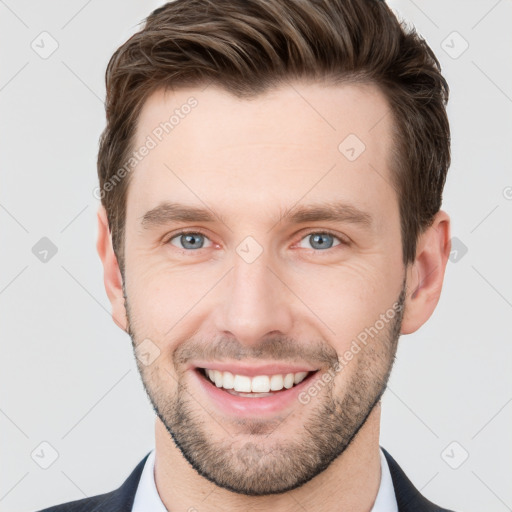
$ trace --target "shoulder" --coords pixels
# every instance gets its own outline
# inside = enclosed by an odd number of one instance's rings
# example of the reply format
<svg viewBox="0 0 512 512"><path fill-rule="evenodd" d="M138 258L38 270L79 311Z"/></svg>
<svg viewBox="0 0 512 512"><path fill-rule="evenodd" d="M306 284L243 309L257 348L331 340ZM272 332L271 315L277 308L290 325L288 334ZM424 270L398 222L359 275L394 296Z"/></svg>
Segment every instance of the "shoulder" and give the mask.
<svg viewBox="0 0 512 512"><path fill-rule="evenodd" d="M94 496L56 505L39 511L37 512L91 512L99 509L107 502L111 500L113 494L117 492L117 490Z"/></svg>
<svg viewBox="0 0 512 512"><path fill-rule="evenodd" d="M149 452L138 464L124 482L119 488L109 492L65 503L60 504L37 511L39 512L98 512L106 510L110 512L131 512L136 491L144 465L149 455Z"/></svg>

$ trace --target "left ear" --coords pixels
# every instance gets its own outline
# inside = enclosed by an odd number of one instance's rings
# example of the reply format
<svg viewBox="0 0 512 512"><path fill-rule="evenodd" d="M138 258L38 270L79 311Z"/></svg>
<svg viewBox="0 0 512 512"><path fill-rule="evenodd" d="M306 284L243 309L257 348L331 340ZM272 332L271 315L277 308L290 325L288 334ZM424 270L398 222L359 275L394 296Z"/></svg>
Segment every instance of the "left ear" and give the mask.
<svg viewBox="0 0 512 512"><path fill-rule="evenodd" d="M416 257L414 263L408 265L407 276L407 295L405 301L405 309L402 323L401 334L409 334L416 331L420 327L430 318L440 298L446 266L451 251L450 218L446 212L441 210L435 215L432 225L419 236L416 251Z"/></svg>

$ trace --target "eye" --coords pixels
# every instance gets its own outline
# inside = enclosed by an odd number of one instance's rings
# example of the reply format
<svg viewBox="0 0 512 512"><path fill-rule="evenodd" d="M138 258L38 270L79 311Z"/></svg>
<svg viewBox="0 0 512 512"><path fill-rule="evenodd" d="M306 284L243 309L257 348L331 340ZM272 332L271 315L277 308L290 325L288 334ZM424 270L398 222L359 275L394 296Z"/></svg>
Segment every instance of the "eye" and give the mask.
<svg viewBox="0 0 512 512"><path fill-rule="evenodd" d="M168 240L168 243L177 247L181 249L190 250L196 250L204 248L204 240L209 240L204 234L197 232L182 232L175 235Z"/></svg>
<svg viewBox="0 0 512 512"><path fill-rule="evenodd" d="M317 250L324 250L329 249L335 246L348 243L337 236L329 232L309 232L301 241L305 240L309 242L312 249ZM338 240L339 243L333 245L333 240ZM309 246L304 248L310 248Z"/></svg>
<svg viewBox="0 0 512 512"><path fill-rule="evenodd" d="M325 251L339 245L349 245L346 241L334 234L325 231L319 232L311 232L301 239L299 246L307 249L311 248L316 251ZM169 238L167 242L176 247L187 251L188 252L205 248L211 247L212 243L206 235L200 232L186 231L182 231ZM305 247L302 245L303 241L308 241L311 247ZM211 244L205 246L205 240ZM338 243L334 243L337 239Z"/></svg>

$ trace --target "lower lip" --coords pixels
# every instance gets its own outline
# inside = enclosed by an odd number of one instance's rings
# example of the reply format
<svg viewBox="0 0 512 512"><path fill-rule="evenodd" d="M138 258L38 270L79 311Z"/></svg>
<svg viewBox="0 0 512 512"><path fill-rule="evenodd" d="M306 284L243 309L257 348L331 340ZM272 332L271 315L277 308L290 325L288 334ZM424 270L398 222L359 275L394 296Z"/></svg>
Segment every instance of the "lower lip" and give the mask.
<svg viewBox="0 0 512 512"><path fill-rule="evenodd" d="M269 396L261 397L248 397L232 395L222 388L218 387L203 375L200 370L196 368L191 372L198 381L200 387L208 397L210 402L214 403L223 413L239 416L269 415L284 411L297 403L300 393L308 387L317 379L320 372L315 372L310 374L300 383L289 389L284 389Z"/></svg>

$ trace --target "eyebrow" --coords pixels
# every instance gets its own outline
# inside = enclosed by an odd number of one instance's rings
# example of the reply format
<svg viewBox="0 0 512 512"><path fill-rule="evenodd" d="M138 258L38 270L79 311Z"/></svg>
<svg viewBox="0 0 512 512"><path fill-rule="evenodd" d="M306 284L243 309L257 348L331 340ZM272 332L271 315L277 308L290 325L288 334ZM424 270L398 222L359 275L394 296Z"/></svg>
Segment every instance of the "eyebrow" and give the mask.
<svg viewBox="0 0 512 512"><path fill-rule="evenodd" d="M141 218L141 225L147 229L167 224L173 222L213 222L216 220L222 220L222 218L216 215L210 210L203 208L176 203L164 202L145 213Z"/></svg>
<svg viewBox="0 0 512 512"><path fill-rule="evenodd" d="M343 222L357 224L367 228L371 228L373 223L373 218L369 213L349 204L341 202L330 202L326 203L313 204L289 209L280 215L278 222L280 222L287 217L290 222L296 224L308 222L324 221Z"/></svg>
<svg viewBox="0 0 512 512"><path fill-rule="evenodd" d="M352 205L341 202L325 202L301 206L294 206L285 210L281 210L279 216L274 225L286 220L291 224L297 224L309 222L326 221L353 223L369 229L373 226L373 217L368 213ZM141 217L141 224L146 230L174 222L203 222L212 223L219 221L226 224L225 219L207 208L193 206L165 201L147 212Z"/></svg>

